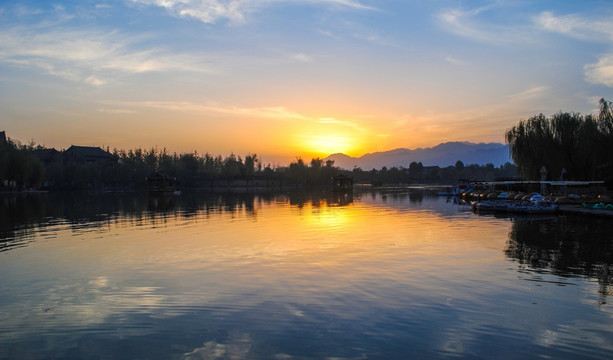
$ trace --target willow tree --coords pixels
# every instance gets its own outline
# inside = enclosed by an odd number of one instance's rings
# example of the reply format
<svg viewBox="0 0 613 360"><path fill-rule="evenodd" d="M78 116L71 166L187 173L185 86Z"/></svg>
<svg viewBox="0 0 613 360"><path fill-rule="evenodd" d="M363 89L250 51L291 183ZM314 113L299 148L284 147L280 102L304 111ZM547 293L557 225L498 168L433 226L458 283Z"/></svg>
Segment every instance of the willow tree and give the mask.
<svg viewBox="0 0 613 360"><path fill-rule="evenodd" d="M613 179L613 113L610 100L609 102L604 99L600 99L600 110L596 120L598 129L600 134L600 138L598 142L597 149L599 157L597 172L601 177L609 180Z"/></svg>
<svg viewBox="0 0 613 360"><path fill-rule="evenodd" d="M613 152L613 117L611 113L611 103L601 98L600 103L600 111L597 116L589 115L584 116L577 113L558 113L548 117L540 114L521 121L505 133L506 142L510 145L510 154L518 168L519 173L528 179L538 179L541 166L546 166L551 179L557 179L565 168L570 179L585 179L608 178L613 177L612 164Z"/></svg>

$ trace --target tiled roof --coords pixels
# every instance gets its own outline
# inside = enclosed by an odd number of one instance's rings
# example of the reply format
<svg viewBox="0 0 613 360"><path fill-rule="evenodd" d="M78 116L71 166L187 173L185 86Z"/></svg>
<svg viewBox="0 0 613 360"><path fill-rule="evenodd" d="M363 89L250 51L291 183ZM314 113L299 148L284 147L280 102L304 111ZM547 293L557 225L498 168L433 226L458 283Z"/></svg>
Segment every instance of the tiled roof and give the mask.
<svg viewBox="0 0 613 360"><path fill-rule="evenodd" d="M73 145L65 151L66 153L71 154L77 157L79 157L85 160L103 159L114 160L116 159L116 156L98 147L78 146Z"/></svg>

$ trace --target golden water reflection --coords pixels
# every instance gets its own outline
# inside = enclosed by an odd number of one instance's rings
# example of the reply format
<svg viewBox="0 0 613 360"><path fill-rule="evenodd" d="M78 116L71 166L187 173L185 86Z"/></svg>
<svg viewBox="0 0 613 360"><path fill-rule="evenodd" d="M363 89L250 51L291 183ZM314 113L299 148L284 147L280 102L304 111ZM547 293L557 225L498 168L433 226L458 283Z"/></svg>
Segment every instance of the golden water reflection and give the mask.
<svg viewBox="0 0 613 360"><path fill-rule="evenodd" d="M453 221L431 209L395 209L368 195L366 201L347 201L342 203L335 199L297 200L282 196L270 198L252 197L253 201L239 201L229 206L218 199L199 208L112 214L102 220L93 222L64 222L40 227L27 248L12 249L4 261L4 266L20 272L20 277L33 280L47 275L73 280L97 291L111 287L130 287L130 298L145 306L162 302L158 294L201 292L194 298L186 297L177 301L203 304L220 300L228 293L262 293L293 297L297 294L309 301L320 301L319 296L332 290L347 293L362 288L373 296L377 286L369 290L371 281L384 278L386 283L413 284L423 291L439 291L436 286L428 284L427 277L444 278L450 283L465 278L479 279L483 277L484 266L501 260L505 255L500 251L511 223L503 220L486 223L459 211ZM111 301L103 300L112 304L118 302L116 293ZM32 253L45 255L32 257L25 256ZM148 294L143 301L139 293Z"/></svg>
<svg viewBox="0 0 613 360"><path fill-rule="evenodd" d="M540 238L558 239L565 228L544 231L534 240L528 236L544 226L515 219L477 216L464 207L438 198L401 190L356 193L352 196L300 194L230 195L211 194L165 199L115 197L98 199L84 208L82 198L34 205L12 204L13 215L21 219L18 226L0 228L5 239L4 251L0 251L1 329L0 344L22 342L25 350L29 345L26 339L59 333L81 339L84 329L119 338L166 336L177 342L194 332L200 334L185 345L167 344L176 358L195 358L212 355L249 352L295 328L313 348L315 339L326 344L326 354L312 358L339 357L336 348L352 349L340 333L358 337L365 348L370 341L381 342L370 354L385 350L392 339L394 344L424 344L435 351L429 356L468 354L471 346L489 347L492 343L480 340L493 329L502 347L520 340L543 347L553 341L546 333L575 340L572 334L579 328L595 343L606 344L608 331L595 332L613 321L599 284L589 280L552 278L540 267L530 264L523 249L543 247ZM288 345L300 340L292 339L258 358L299 355L303 351ZM598 305L598 317L592 313L592 297ZM577 325L574 313L581 313L582 323ZM560 311L571 304L575 312ZM27 215L14 210L27 208Z"/></svg>

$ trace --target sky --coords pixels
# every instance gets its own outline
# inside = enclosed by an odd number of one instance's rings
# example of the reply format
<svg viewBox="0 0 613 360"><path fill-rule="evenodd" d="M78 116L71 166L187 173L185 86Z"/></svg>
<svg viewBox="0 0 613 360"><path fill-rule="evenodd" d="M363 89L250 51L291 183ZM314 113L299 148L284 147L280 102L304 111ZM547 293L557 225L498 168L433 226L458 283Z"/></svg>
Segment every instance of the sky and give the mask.
<svg viewBox="0 0 613 360"><path fill-rule="evenodd" d="M12 139L66 150L71 144L126 149L140 148L225 155L256 153L265 163L286 164L300 156L307 160L339 152L354 156L400 148L430 147L446 141L504 142L504 132L522 120L543 112L546 116L560 111L596 113L599 98L613 100L613 5L610 1L332 0L114 0L32 1L0 2L0 128Z"/></svg>

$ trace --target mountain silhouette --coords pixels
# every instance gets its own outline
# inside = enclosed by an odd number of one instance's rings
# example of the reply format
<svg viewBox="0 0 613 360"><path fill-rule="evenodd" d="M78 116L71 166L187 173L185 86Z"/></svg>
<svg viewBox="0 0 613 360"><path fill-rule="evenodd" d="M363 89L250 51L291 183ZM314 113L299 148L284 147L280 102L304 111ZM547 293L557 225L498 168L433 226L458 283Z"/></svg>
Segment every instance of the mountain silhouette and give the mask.
<svg viewBox="0 0 613 360"><path fill-rule="evenodd" d="M462 161L465 165L472 164L484 165L490 163L498 166L511 161L509 155L509 150L508 145L496 143L446 142L430 148L419 148L411 150L404 148L400 148L388 151L371 153L358 157L352 157L341 153L333 154L324 159L324 161L333 160L335 166L346 169L351 169L358 167L364 170L377 169L384 167L403 167L408 168L411 162L421 162L425 166L438 166L443 167L454 165L458 160Z"/></svg>

